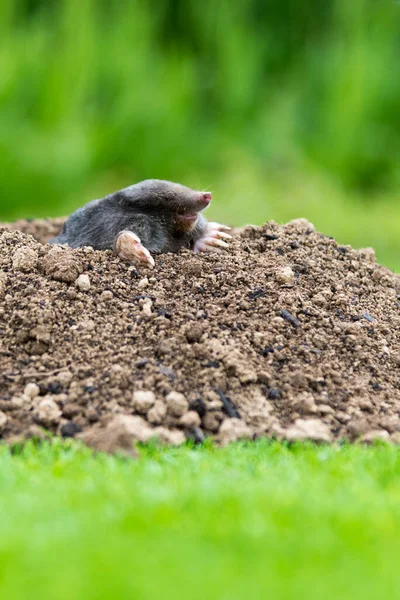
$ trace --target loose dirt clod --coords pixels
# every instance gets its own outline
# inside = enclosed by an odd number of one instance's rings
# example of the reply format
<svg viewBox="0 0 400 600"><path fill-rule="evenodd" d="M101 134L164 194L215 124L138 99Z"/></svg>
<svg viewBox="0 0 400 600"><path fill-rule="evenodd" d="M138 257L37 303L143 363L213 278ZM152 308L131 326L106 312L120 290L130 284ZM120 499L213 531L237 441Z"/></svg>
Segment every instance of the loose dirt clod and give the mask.
<svg viewBox="0 0 400 600"><path fill-rule="evenodd" d="M316 419L311 419L307 420L301 419L296 419L294 425L288 428L284 434L284 437L290 441L299 441L310 440L318 442L328 442L332 441L332 435L328 426L323 422Z"/></svg>
<svg viewBox="0 0 400 600"><path fill-rule="evenodd" d="M182 417L188 409L189 405L184 395L178 392L172 391L166 397L167 408L167 412L176 417Z"/></svg>
<svg viewBox="0 0 400 600"><path fill-rule="evenodd" d="M30 247L20 246L15 252L12 259L12 265L15 270L29 272L35 269L37 265L38 261L38 254L36 250Z"/></svg>
<svg viewBox="0 0 400 600"><path fill-rule="evenodd" d="M201 423L201 421L200 417L197 412L193 411L187 411L180 419L179 424L184 427L187 428L191 429L200 427Z"/></svg>
<svg viewBox="0 0 400 600"><path fill-rule="evenodd" d="M54 423L58 423L62 413L59 409L55 401L50 397L45 396L39 403L33 411L33 415L36 421L46 426L50 426Z"/></svg>
<svg viewBox="0 0 400 600"><path fill-rule="evenodd" d="M276 278L279 283L284 284L288 284L293 282L294 278L294 272L291 267L287 266L277 270L276 274Z"/></svg>
<svg viewBox="0 0 400 600"><path fill-rule="evenodd" d="M224 446L234 441L248 439L252 439L254 436L252 429L248 427L244 421L234 418L229 418L224 421L221 426L218 434L219 442Z"/></svg>
<svg viewBox="0 0 400 600"><path fill-rule="evenodd" d="M79 274L82 272L82 264L78 257L69 249L65 249L55 245L47 254L43 260L43 270L46 275L53 279L64 282L71 283L78 279Z"/></svg>
<svg viewBox="0 0 400 600"><path fill-rule="evenodd" d="M152 391L144 391L138 390L133 393L132 404L135 411L140 414L146 414L152 407L155 403L156 400L155 395Z"/></svg>
<svg viewBox="0 0 400 600"><path fill-rule="evenodd" d="M40 394L40 390L39 386L35 383L28 383L25 387L23 392L25 396L32 399L36 397Z"/></svg>
<svg viewBox="0 0 400 600"><path fill-rule="evenodd" d="M66 437L77 437L98 450L132 452L132 443L157 438L164 443L181 444L187 437L200 444L209 435L222 444L235 440L271 436L279 439L329 442L341 439L369 442L380 440L398 443L400 436L400 277L376 263L372 249L355 250L321 234L307 220L299 219L281 227L271 221L262 227L248 226L235 235L228 252L198 255L186 250L158 256L152 273L120 261L113 253L42 245L60 230L62 220L21 222L0 229L0 436L6 440L29 438L45 429Z"/></svg>

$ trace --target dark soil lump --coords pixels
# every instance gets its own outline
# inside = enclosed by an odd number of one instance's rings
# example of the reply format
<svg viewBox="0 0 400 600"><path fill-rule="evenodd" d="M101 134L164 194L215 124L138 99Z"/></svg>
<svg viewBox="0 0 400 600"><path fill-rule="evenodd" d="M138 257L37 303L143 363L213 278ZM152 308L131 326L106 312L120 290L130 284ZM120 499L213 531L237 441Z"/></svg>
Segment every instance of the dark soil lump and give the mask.
<svg viewBox="0 0 400 600"><path fill-rule="evenodd" d="M163 443L180 444L189 438L201 443L209 435L222 445L237 439L253 439L264 436L293 441L385 440L397 443L400 437L400 278L376 262L371 248L357 251L315 231L313 225L302 219L280 226L272 221L261 227L248 226L236 234L227 252L196 255L188 251L159 255L152 271L120 261L112 252L98 252L88 247L76 250L46 245L46 241L61 229L62 220L23 222L0 227L0 438L10 442L51 433L80 439L97 449L131 451L133 441L145 442L155 437Z"/></svg>

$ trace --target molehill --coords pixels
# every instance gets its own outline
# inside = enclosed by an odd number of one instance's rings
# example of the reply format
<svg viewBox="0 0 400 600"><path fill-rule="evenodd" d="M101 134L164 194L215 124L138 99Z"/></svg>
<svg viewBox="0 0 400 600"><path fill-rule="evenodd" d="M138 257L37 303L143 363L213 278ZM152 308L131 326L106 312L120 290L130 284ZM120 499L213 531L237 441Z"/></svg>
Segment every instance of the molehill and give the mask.
<svg viewBox="0 0 400 600"><path fill-rule="evenodd" d="M89 248L74 250L44 244L59 231L63 220L22 222L0 227L0 436L10 442L49 433L78 438L96 449L130 451L135 440L144 442L156 437L161 443L182 444L188 437L200 443L209 435L222 445L234 440L267 436L280 439L331 442L337 440L375 440L400 441L400 278L375 262L373 249L355 250L319 233L302 218L282 226L270 221L261 227L249 226L237 233L228 252L196 255L188 251L158 256L153 271L123 263L110 252L97 252Z"/></svg>

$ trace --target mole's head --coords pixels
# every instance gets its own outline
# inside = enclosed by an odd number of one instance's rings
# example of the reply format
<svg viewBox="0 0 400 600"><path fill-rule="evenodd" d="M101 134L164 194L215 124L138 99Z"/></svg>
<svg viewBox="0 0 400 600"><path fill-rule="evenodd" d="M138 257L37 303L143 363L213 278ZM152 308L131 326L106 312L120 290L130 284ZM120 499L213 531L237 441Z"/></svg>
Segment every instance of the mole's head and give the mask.
<svg viewBox="0 0 400 600"><path fill-rule="evenodd" d="M189 188L179 184L163 180L152 179L143 181L127 189L132 190L132 200L137 207L139 206L145 210L158 210L164 213L171 213L177 228L183 231L189 231L195 227L199 212L206 208L211 203L212 195L210 192L200 191L195 191Z"/></svg>

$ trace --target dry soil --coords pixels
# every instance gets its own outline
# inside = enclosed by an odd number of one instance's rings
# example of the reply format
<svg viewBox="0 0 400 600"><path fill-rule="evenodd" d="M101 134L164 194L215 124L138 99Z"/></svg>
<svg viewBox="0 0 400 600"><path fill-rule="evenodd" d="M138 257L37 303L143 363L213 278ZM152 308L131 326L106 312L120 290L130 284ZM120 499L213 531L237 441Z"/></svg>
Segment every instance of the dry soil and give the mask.
<svg viewBox="0 0 400 600"><path fill-rule="evenodd" d="M376 263L373 249L357 251L315 231L309 222L299 219L281 227L272 221L261 227L249 226L237 233L228 252L198 255L185 251L157 256L154 270L128 265L109 252L98 252L88 248L76 250L50 246L45 242L60 230L62 219L47 221L20 222L0 227L0 435L9 442L50 433L79 438L96 449L130 451L133 440L146 441L156 436L163 443L181 444L189 437L200 443L210 435L223 445L234 439L252 439L262 436L291 440L309 439L321 442L340 440L400 440L400 277Z"/></svg>

